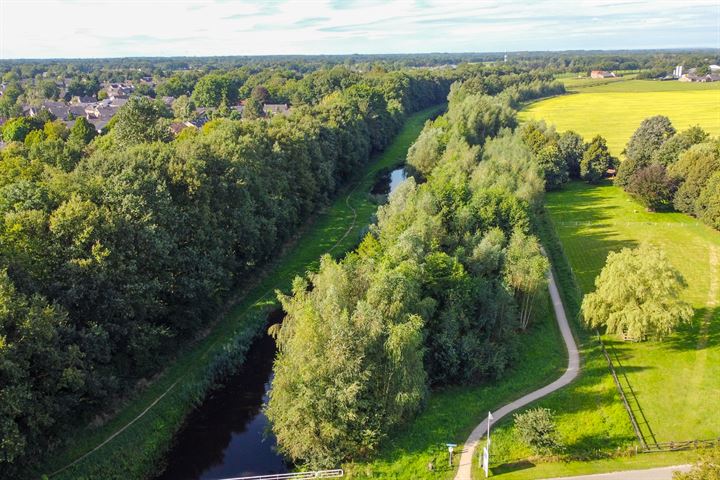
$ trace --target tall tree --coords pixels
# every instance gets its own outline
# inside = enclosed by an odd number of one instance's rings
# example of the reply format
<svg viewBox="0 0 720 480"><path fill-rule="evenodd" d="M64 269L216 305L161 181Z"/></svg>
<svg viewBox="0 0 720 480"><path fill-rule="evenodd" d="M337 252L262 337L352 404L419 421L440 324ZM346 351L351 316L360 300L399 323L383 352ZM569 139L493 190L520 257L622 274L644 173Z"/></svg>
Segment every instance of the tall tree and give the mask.
<svg viewBox="0 0 720 480"><path fill-rule="evenodd" d="M549 267L549 262L542 253L537 238L516 229L511 238L505 253L506 257L503 274L505 281L514 293L519 309L519 325L524 330L529 325L535 305L537 294L545 284L545 275Z"/></svg>
<svg viewBox="0 0 720 480"><path fill-rule="evenodd" d="M536 159L539 165L542 169L544 173L546 190L559 190L567 182L569 178L567 162L563 157L560 150L556 144L552 143L540 149L536 155Z"/></svg>
<svg viewBox="0 0 720 480"><path fill-rule="evenodd" d="M621 163L617 173L616 183L622 187L627 187L637 171L648 166L651 161L653 156L661 147L666 142L675 134L675 130L668 117L658 115L643 120L639 128L634 132L627 145L624 152L628 160Z"/></svg>
<svg viewBox="0 0 720 480"><path fill-rule="evenodd" d="M617 160L609 152L606 141L602 136L596 135L585 150L580 166L580 174L582 179L590 183L597 184L605 175L607 170L616 166Z"/></svg>
<svg viewBox="0 0 720 480"><path fill-rule="evenodd" d="M561 134L557 142L558 147L561 155L566 161L569 177L573 179L580 179L580 165L585 149L585 145L581 136L573 131L566 131Z"/></svg>
<svg viewBox="0 0 720 480"><path fill-rule="evenodd" d="M612 252L608 255L606 264L595 281L596 290L583 298L582 311L585 322L592 327L606 327L608 333L623 334L632 339L641 340L650 337L661 339L669 335L681 323L690 321L693 315L693 308L680 297L686 284L680 272L671 265L663 252L655 246L643 245L635 249L624 248L618 252Z"/></svg>

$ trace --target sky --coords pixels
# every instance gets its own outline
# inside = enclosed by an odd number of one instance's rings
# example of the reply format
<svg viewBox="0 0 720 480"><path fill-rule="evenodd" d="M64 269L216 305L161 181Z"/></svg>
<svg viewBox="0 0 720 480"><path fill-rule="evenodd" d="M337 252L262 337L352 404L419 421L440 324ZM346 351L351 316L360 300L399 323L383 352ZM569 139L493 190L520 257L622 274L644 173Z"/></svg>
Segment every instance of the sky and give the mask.
<svg viewBox="0 0 720 480"><path fill-rule="evenodd" d="M25 58L306 54L461 52L492 52L542 50L621 49L720 47L720 0L532 0L528 1L462 0L117 0L0 0L0 58Z"/></svg>

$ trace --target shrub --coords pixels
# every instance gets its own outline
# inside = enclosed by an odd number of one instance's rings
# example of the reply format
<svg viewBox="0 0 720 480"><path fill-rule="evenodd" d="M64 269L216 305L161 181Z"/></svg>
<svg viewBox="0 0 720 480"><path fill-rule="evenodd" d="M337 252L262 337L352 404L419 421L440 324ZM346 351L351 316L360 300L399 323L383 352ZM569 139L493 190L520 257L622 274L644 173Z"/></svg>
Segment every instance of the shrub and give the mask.
<svg viewBox="0 0 720 480"><path fill-rule="evenodd" d="M550 410L546 408L535 408L519 414L514 414L515 430L520 439L528 445L536 454L545 455L556 453L562 450L562 444L556 430L556 425L553 417L554 413Z"/></svg>

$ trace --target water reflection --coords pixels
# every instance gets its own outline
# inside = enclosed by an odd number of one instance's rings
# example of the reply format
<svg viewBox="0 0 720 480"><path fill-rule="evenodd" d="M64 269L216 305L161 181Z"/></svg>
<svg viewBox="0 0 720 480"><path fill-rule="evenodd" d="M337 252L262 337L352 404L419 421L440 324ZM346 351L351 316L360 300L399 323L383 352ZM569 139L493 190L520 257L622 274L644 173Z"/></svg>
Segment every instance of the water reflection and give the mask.
<svg viewBox="0 0 720 480"><path fill-rule="evenodd" d="M287 472L287 467L282 457L274 451L276 443L274 436L265 434L269 421L262 411L263 404L267 402L272 378L272 364L275 352L275 344L271 337L265 335L254 342L248 353L244 366L234 375L227 379L224 387L215 391L195 410L190 414L183 429L176 438L175 444L167 457L167 469L157 480L200 480Z"/></svg>

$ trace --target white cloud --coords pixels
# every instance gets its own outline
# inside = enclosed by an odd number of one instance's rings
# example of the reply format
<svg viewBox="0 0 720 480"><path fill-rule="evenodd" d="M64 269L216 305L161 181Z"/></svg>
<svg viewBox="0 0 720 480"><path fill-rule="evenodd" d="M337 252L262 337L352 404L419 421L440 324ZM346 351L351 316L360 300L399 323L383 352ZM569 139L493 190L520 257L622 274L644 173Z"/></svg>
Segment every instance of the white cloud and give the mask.
<svg viewBox="0 0 720 480"><path fill-rule="evenodd" d="M716 0L661 0L642 2L633 0L513 1L425 1L409 0L381 1L315 0L259 1L181 0L127 0L123 2L104 0L0 0L0 57L94 57L117 56L286 54L526 50L720 46L720 6Z"/></svg>

